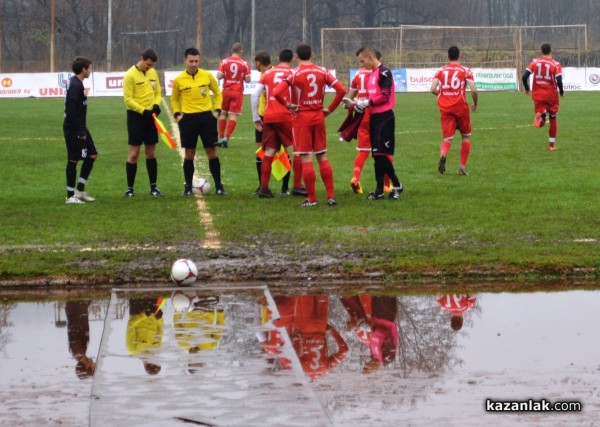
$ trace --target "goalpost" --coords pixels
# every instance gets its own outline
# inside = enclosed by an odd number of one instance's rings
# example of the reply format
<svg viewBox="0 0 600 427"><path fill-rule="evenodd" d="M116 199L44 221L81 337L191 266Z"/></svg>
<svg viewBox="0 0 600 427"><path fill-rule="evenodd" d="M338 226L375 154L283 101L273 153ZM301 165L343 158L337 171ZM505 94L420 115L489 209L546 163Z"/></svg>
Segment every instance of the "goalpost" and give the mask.
<svg viewBox="0 0 600 427"><path fill-rule="evenodd" d="M587 26L583 24L573 25L529 26L429 26L403 25L399 27L365 28L321 28L321 45L322 65L342 73L358 66L355 55L356 50L363 45L369 45L381 51L386 65L391 68L436 68L447 62L447 49L454 44L461 49L461 62L470 67L493 68L515 68L520 71L531 59L540 55L540 45L547 42L552 45L555 58L565 67L587 67Z"/></svg>

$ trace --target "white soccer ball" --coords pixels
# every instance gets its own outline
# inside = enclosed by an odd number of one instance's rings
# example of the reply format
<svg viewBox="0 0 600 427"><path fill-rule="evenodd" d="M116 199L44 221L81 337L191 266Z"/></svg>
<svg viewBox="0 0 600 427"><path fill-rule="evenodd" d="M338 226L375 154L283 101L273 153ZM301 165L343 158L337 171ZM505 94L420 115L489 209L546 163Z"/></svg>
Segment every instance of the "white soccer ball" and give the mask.
<svg viewBox="0 0 600 427"><path fill-rule="evenodd" d="M211 185L209 181L204 178L199 178L193 182L192 187L192 192L196 195L208 195L211 189Z"/></svg>
<svg viewBox="0 0 600 427"><path fill-rule="evenodd" d="M181 313L182 312L188 312L191 302L189 297L181 291L177 291L172 294L171 299L172 304L174 308L175 312Z"/></svg>
<svg viewBox="0 0 600 427"><path fill-rule="evenodd" d="M198 275L198 271L195 263L190 260L186 259L179 259L173 263L171 271L171 278L176 285L181 286L188 286L193 284L196 280Z"/></svg>

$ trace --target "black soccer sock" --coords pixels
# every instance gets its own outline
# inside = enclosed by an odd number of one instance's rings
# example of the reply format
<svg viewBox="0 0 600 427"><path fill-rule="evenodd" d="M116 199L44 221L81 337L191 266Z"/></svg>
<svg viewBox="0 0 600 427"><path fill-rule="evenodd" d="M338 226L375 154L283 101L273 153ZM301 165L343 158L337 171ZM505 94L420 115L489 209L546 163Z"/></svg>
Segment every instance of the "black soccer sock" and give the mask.
<svg viewBox="0 0 600 427"><path fill-rule="evenodd" d="M384 181L386 166L384 161L388 159L384 156L374 156L376 185L376 194L383 194L384 190Z"/></svg>
<svg viewBox="0 0 600 427"><path fill-rule="evenodd" d="M256 156L256 167L258 175L259 187L261 182L261 177L262 159L258 156Z"/></svg>
<svg viewBox="0 0 600 427"><path fill-rule="evenodd" d="M381 156L385 159L383 163L384 165L384 175L387 175L390 179L394 187L398 188L399 186L400 188L400 182L395 172L395 168L394 168L393 164L387 156Z"/></svg>
<svg viewBox="0 0 600 427"><path fill-rule="evenodd" d="M146 159L146 166L148 174L150 184L150 188L152 189L156 187L157 179L157 162L156 158L152 159Z"/></svg>
<svg viewBox="0 0 600 427"><path fill-rule="evenodd" d="M194 166L194 160L192 160L184 159L183 166L183 170L184 174L185 184L187 188L191 188L195 169Z"/></svg>
<svg viewBox="0 0 600 427"><path fill-rule="evenodd" d="M133 188L136 176L137 170L137 163L131 163L127 162L126 164L127 184L128 188Z"/></svg>
<svg viewBox="0 0 600 427"><path fill-rule="evenodd" d="M218 157L211 159L209 159L209 169L215 183L216 188L218 189L222 187L221 178L221 172L220 161Z"/></svg>
<svg viewBox="0 0 600 427"><path fill-rule="evenodd" d="M75 188L77 175L77 163L75 162L67 161L66 172L67 194L68 198L73 196Z"/></svg>
<svg viewBox="0 0 600 427"><path fill-rule="evenodd" d="M80 172L80 176L79 181L77 185L77 191L84 191L86 183L93 168L94 164L95 158L84 158Z"/></svg>
<svg viewBox="0 0 600 427"><path fill-rule="evenodd" d="M282 191L287 191L289 188L289 182L291 174L291 171L288 171L282 180ZM291 157L287 154L286 154L291 165L292 161Z"/></svg>

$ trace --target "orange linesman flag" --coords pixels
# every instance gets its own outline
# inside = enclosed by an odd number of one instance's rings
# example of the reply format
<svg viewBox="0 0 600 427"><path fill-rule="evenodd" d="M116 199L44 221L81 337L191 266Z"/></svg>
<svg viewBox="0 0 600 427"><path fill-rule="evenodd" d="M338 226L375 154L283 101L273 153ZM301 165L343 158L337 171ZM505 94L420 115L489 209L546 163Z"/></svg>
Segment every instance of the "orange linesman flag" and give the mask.
<svg viewBox="0 0 600 427"><path fill-rule="evenodd" d="M156 129L161 138L169 148L173 149L177 147L177 144L169 133L164 125L158 118L156 114L152 114L152 115Z"/></svg>
<svg viewBox="0 0 600 427"><path fill-rule="evenodd" d="M279 181L283 179L287 173L291 170L291 165L287 154L282 144L279 151L275 155L272 164L271 170L271 174ZM265 152L261 146L256 152L257 156L262 160L265 156Z"/></svg>

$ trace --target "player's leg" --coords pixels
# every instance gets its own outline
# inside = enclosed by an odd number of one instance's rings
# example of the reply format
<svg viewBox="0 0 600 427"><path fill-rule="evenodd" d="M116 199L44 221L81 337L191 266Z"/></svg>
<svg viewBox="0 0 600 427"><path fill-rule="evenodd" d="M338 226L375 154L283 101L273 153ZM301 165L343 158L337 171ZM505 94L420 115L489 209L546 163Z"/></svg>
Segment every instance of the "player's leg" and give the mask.
<svg viewBox="0 0 600 427"><path fill-rule="evenodd" d="M262 177L262 163L263 159L257 154L255 158L256 164L257 175L258 175L259 186L253 194L257 195L261 187ZM259 131L258 129L255 129L255 151L259 150L263 145L262 140L263 142L263 130ZM261 119L262 121L262 116ZM264 124L263 127L264 129Z"/></svg>
<svg viewBox="0 0 600 427"><path fill-rule="evenodd" d="M217 195L223 196L227 194L224 189L221 178L221 167L219 158L217 152L216 146L218 139L217 123L215 118L212 115L212 113L205 113L202 118L202 125L200 131L200 136L209 164L209 170L214 181Z"/></svg>
<svg viewBox="0 0 600 427"><path fill-rule="evenodd" d="M140 153L141 146L143 143L144 130L143 123L143 116L130 110L127 110L128 149L128 153L126 165L126 170L127 188L124 194L124 197L134 197L134 186L137 173L137 164Z"/></svg>
<svg viewBox="0 0 600 427"><path fill-rule="evenodd" d="M221 113L218 119L218 141L219 146L222 146L225 135L225 131L227 123L227 117L229 108L230 96L229 91L223 91L222 96L222 108Z"/></svg>
<svg viewBox="0 0 600 427"><path fill-rule="evenodd" d="M95 160L97 157L97 150L93 141L91 134L87 131L86 142L85 156L83 159L79 180L76 187L75 196L79 199L86 202L92 202L96 200L85 191L85 186L93 168Z"/></svg>
<svg viewBox="0 0 600 427"><path fill-rule="evenodd" d="M293 145L292 122L284 122L282 123L276 123L277 137L280 144L284 146L285 151L288 158L288 162L292 163L292 155L289 154L293 151ZM289 182L291 175L291 170L283 177L282 181L281 194L284 195L289 195Z"/></svg>
<svg viewBox="0 0 600 427"><path fill-rule="evenodd" d="M66 204L83 204L84 202L74 196L77 176L77 164L81 156L81 147L75 132L64 131L64 135L67 148L67 163L65 172L66 178Z"/></svg>
<svg viewBox="0 0 600 427"><path fill-rule="evenodd" d="M452 143L456 129L456 119L451 115L445 113L441 113L441 126L443 139L440 145L440 155L438 163L438 172L441 174L445 174L446 168L446 159Z"/></svg>
<svg viewBox="0 0 600 427"><path fill-rule="evenodd" d="M259 190L256 194L262 198L270 198L274 196L269 187L269 183L271 175L271 169L274 158L279 147L275 130L270 123L263 124L262 141L261 149L264 149L264 156L262 160L261 167L260 185Z"/></svg>
<svg viewBox="0 0 600 427"><path fill-rule="evenodd" d="M316 156L319 167L319 172L326 190L327 198L327 204L331 206L336 205L333 176L333 171L330 163L326 155L327 147L327 139L325 122L314 127L313 132L313 149Z"/></svg>
<svg viewBox="0 0 600 427"><path fill-rule="evenodd" d="M540 128L544 126L546 121L547 115L547 107L545 102L538 101L534 100L534 110L535 114L534 119L534 123L533 123L535 127Z"/></svg>
<svg viewBox="0 0 600 427"><path fill-rule="evenodd" d="M195 171L194 161L196 152L195 145L194 143L194 148L190 145L184 149L183 171L185 183L184 186L183 196L192 196L193 194L192 190L193 178Z"/></svg>
<svg viewBox="0 0 600 427"><path fill-rule="evenodd" d="M368 109L365 112L357 133L357 147L358 153L354 160L353 169L353 173L350 184L354 193L361 194L363 193L360 181L360 177L365 163L368 158L371 151L370 128L370 113Z"/></svg>
<svg viewBox="0 0 600 427"><path fill-rule="evenodd" d="M144 144L146 163L146 168L147 170L150 188L149 192L151 196L158 197L162 196L161 192L157 187L158 169L156 155L156 146L158 142L158 135L157 130L152 119L142 116L142 136Z"/></svg>
<svg viewBox="0 0 600 427"><path fill-rule="evenodd" d="M558 107L558 103L548 106L549 130L549 139L548 150L555 150L556 146L555 146L558 127L557 119Z"/></svg>
<svg viewBox="0 0 600 427"><path fill-rule="evenodd" d="M471 125L470 114L468 110L466 110L463 115L459 117L458 124L458 128L461 133L462 141L460 151L460 155L459 174L465 176L469 176L465 169L469 157L471 146Z"/></svg>

